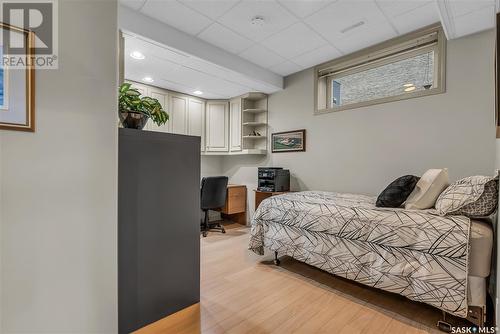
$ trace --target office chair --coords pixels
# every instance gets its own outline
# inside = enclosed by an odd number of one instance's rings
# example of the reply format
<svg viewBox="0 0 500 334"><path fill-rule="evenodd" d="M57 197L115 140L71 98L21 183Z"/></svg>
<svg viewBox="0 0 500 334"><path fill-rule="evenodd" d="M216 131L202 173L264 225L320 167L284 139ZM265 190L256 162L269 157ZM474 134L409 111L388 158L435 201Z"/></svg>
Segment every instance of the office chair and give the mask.
<svg viewBox="0 0 500 334"><path fill-rule="evenodd" d="M228 177L222 176L218 176L216 177L203 177L201 184L201 209L204 213L204 219L201 225L201 230L203 234L203 237L206 237L209 230L212 229L217 229L224 233L225 233L224 227L218 222L210 223L208 217L208 211L218 209L224 207L226 201L227 191Z"/></svg>

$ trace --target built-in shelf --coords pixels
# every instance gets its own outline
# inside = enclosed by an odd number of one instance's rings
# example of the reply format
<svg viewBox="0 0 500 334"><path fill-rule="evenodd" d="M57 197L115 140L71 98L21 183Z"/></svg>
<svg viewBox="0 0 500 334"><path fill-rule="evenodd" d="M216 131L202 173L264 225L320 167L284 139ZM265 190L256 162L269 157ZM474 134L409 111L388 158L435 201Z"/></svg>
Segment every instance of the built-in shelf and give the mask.
<svg viewBox="0 0 500 334"><path fill-rule="evenodd" d="M246 135L248 136L243 136L244 139L257 139L266 138L266 136L260 136L250 135Z"/></svg>
<svg viewBox="0 0 500 334"><path fill-rule="evenodd" d="M245 122L241 124L244 126L264 126L268 124L264 122L263 122Z"/></svg>
<svg viewBox="0 0 500 334"><path fill-rule="evenodd" d="M243 112L252 113L263 113L268 111L265 109L244 109Z"/></svg>

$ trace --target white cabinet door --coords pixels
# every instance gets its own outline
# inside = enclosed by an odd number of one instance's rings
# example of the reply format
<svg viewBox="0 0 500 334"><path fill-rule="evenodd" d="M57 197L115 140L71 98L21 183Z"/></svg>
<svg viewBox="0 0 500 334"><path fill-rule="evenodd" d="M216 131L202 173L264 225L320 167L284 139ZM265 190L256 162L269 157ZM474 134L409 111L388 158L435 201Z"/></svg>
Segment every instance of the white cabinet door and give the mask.
<svg viewBox="0 0 500 334"><path fill-rule="evenodd" d="M188 135L199 136L201 137L201 151L205 150L204 130L205 112L205 105L204 101L192 98L188 98Z"/></svg>
<svg viewBox="0 0 500 334"><path fill-rule="evenodd" d="M168 93L164 90L152 88L151 89L150 87L148 96L149 96L158 100L162 106L164 111L165 109L168 113ZM147 125L148 129L148 130L152 131L163 132L168 132L169 126L169 121L161 126L157 126L150 118Z"/></svg>
<svg viewBox="0 0 500 334"><path fill-rule="evenodd" d="M214 152L225 152L229 151L229 118L228 103L221 101L209 101L206 105L207 110L206 111L206 150Z"/></svg>
<svg viewBox="0 0 500 334"><path fill-rule="evenodd" d="M230 101L230 151L241 151L242 147L241 146L242 139L241 132L242 127L241 118L241 99L234 99Z"/></svg>
<svg viewBox="0 0 500 334"><path fill-rule="evenodd" d="M187 105L187 98L183 96L170 95L170 113L169 111L170 121L169 119L170 126L169 131L173 133L180 134L188 134L188 123L187 118L188 120Z"/></svg>

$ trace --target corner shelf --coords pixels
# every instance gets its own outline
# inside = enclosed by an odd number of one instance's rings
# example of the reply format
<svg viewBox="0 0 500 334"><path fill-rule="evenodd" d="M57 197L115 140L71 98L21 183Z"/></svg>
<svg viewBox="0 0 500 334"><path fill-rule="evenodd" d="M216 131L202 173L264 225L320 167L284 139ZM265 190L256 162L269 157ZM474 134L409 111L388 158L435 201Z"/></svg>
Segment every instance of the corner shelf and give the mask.
<svg viewBox="0 0 500 334"><path fill-rule="evenodd" d="M243 112L250 113L264 113L268 111L265 109L261 109L255 108L257 109L243 109Z"/></svg>
<svg viewBox="0 0 500 334"><path fill-rule="evenodd" d="M247 135L242 137L245 139L258 139L265 138L267 137L262 135L260 136L251 135Z"/></svg>
<svg viewBox="0 0 500 334"><path fill-rule="evenodd" d="M245 122L241 124L244 126L265 126L268 124L264 122Z"/></svg>

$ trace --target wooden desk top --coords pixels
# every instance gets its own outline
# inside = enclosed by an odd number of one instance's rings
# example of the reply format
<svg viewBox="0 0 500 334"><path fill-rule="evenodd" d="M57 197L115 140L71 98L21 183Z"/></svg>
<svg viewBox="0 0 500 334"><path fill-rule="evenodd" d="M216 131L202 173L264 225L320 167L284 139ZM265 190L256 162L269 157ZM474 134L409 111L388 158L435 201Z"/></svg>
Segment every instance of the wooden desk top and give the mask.
<svg viewBox="0 0 500 334"><path fill-rule="evenodd" d="M228 184L227 186L228 188L241 187L246 187L246 185L231 184Z"/></svg>

